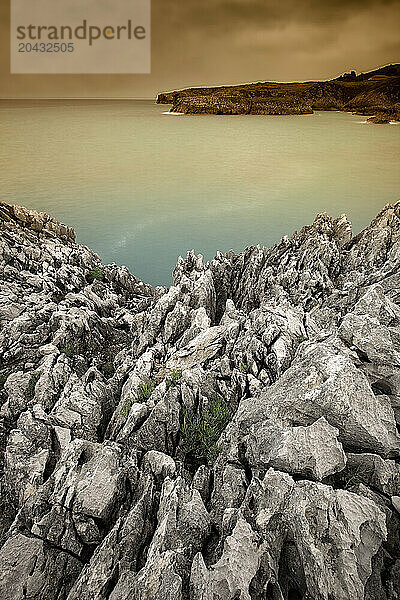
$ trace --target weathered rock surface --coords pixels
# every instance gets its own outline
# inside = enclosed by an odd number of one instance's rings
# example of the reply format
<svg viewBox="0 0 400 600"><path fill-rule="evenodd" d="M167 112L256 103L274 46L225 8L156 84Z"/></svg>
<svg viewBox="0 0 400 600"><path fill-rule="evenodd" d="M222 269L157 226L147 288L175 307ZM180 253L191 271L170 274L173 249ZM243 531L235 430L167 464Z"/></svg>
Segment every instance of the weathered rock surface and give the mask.
<svg viewBox="0 0 400 600"><path fill-rule="evenodd" d="M318 215L313 223L269 249L256 246L239 253L218 254L207 264L192 252L177 261L172 288L150 288L118 265L104 265L90 249L76 244L73 230L40 213L0 202L0 495L0 597L10 600L396 600L400 599L400 205L387 205L365 230L353 238L348 218Z"/></svg>

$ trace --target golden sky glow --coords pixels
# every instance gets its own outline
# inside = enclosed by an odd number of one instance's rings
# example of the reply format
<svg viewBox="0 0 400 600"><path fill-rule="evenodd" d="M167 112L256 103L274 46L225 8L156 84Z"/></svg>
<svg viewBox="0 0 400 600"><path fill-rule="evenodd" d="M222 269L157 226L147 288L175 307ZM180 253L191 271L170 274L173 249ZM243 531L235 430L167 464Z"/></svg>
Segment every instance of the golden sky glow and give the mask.
<svg viewBox="0 0 400 600"><path fill-rule="evenodd" d="M73 97L154 97L157 92L197 85L205 85L267 80L289 81L328 78L350 69L361 71L400 61L400 0L301 0L184 0L152 0L152 75L9 75L9 0L0 0L0 98Z"/></svg>

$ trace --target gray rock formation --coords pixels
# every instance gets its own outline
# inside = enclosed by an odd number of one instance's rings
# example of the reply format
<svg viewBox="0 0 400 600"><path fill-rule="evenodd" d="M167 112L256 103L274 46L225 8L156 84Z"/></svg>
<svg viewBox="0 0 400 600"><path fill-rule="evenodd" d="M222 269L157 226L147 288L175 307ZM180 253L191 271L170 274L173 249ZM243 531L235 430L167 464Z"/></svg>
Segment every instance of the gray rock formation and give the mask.
<svg viewBox="0 0 400 600"><path fill-rule="evenodd" d="M150 288L117 264L105 265L90 249L76 244L73 230L40 213L0 202L0 486L0 599L18 600L399 600L400 592L400 203L386 206L371 224L354 238L346 216L333 219L321 213L312 224L270 248L250 247L240 254L220 253L208 264L192 252L176 264L172 288Z"/></svg>

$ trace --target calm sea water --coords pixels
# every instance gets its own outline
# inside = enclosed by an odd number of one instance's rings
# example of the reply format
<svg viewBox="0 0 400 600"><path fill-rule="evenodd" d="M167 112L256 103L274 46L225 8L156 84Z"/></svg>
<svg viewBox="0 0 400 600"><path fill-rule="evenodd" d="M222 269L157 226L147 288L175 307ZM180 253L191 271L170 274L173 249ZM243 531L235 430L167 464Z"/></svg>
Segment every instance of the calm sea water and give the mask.
<svg viewBox="0 0 400 600"><path fill-rule="evenodd" d="M364 117L334 112L303 116L268 117L264 116L176 116L162 114L167 108L148 101L59 101L0 103L0 199L47 212L76 229L78 241L92 247L105 261L128 265L137 276L153 284L171 284L171 272L178 256L193 248L209 259L219 250L241 250L247 245L259 243L269 245L311 221L322 210L334 215L347 212L357 232L368 223L385 204L400 199L400 125L377 126L363 123Z"/></svg>

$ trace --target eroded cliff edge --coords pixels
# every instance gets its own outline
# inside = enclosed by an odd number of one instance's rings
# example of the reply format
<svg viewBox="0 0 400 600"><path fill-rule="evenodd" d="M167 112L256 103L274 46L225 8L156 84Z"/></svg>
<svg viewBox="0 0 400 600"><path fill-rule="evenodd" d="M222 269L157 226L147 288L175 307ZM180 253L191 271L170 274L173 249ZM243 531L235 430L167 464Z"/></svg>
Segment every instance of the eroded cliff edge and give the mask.
<svg viewBox="0 0 400 600"><path fill-rule="evenodd" d="M0 597L6 600L180 600L295 600L396 600L400 586L400 437L400 202L385 207L365 230L353 238L347 218L318 215L313 224L270 248L252 247L239 254L218 254L209 264L191 252L175 266L173 287L152 289L135 278L125 267L102 265L98 255L74 242L74 232L44 214L0 203L0 251L1 489Z"/></svg>
<svg viewBox="0 0 400 600"><path fill-rule="evenodd" d="M263 82L231 86L192 88L158 94L157 103L172 105L171 112L187 114L220 114L241 115L245 114L294 115L311 114L315 110L334 110L354 112L365 115L372 115L370 122L381 124L400 119L400 64L395 64L357 75L353 72L328 81L318 81L291 83Z"/></svg>

